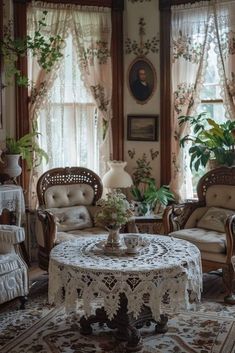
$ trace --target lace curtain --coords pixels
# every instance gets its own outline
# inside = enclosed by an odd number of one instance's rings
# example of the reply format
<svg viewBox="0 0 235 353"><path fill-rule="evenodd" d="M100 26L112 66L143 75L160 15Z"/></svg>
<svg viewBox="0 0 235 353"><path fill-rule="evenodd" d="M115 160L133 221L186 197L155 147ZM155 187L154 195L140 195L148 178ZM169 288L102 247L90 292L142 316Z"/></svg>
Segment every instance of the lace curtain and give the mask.
<svg viewBox="0 0 235 353"><path fill-rule="evenodd" d="M235 2L233 1L215 2L214 9L214 39L216 46L217 58L220 78L221 90L221 94L223 98L226 111L227 118L234 120L235 118Z"/></svg>
<svg viewBox="0 0 235 353"><path fill-rule="evenodd" d="M28 7L28 34L34 34L38 21L43 17L43 11L47 10L46 25L42 31L43 36L59 35L66 41L63 50L64 57L48 74L37 65L37 57L29 57L29 78L35 83L29 93L30 97L29 111L31 124L37 122L42 135L40 139L40 144L48 152L50 160L46 168L70 165L84 165L89 168L94 169L102 175L106 167L106 162L109 158L112 151L111 138L111 126L112 110L111 106L112 86L112 71L110 51L111 47L111 10L106 8L88 7L60 4L52 4L33 1ZM38 176L43 170L32 170L30 184L30 198L29 202L32 208L35 207L36 201L35 189ZM70 73L66 68L68 58L66 48L69 42L71 47L71 60ZM63 85L67 80L70 75L70 84ZM94 147L98 147L98 153L94 152Z"/></svg>
<svg viewBox="0 0 235 353"><path fill-rule="evenodd" d="M190 163L190 157L188 153L189 146L185 148L180 148L179 143L181 137L190 132L189 126L186 124L180 128L178 122L178 117L182 115L191 115L196 114L197 108L200 101L200 92L202 88L209 48L212 41L215 45L220 78L221 92L226 110L226 118L235 119L235 56L235 3L231 1L218 2L214 1L208 2L204 1L191 5L172 7L172 41L171 45L172 73L172 126L173 130L172 143L172 176L171 187L180 201L193 197L192 182L192 174L189 167Z"/></svg>
<svg viewBox="0 0 235 353"><path fill-rule="evenodd" d="M197 8L193 6L189 7L172 7L172 46L171 50L172 70L172 90L173 94L172 101L172 126L173 130L172 139L172 175L171 188L178 197L180 201L193 196L192 184L189 181L191 177L191 172L189 166L189 156L187 147L183 149L179 147L179 141L182 136L189 132L189 128L187 124L179 128L178 117L182 115L190 115L194 114L199 103L199 93L203 83L203 77L205 69L205 63L207 59L208 45L207 39L209 28L210 11L207 3L201 8Z"/></svg>

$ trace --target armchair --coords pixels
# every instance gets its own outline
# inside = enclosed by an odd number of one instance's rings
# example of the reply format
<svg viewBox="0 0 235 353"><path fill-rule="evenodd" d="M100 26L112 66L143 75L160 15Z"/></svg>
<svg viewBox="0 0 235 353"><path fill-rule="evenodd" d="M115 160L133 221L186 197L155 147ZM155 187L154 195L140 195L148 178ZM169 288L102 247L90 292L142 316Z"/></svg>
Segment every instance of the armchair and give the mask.
<svg viewBox="0 0 235 353"><path fill-rule="evenodd" d="M11 225L0 225L0 304L18 297L21 301L21 308L23 310L26 299L28 292L28 269L26 264L20 254L19 249L19 244L24 241L25 237L24 229L20 227Z"/></svg>
<svg viewBox="0 0 235 353"><path fill-rule="evenodd" d="M58 243L78 237L88 235L105 233L105 230L94 226L94 215L97 209L95 205L102 195L103 189L101 179L95 173L88 169L80 167L73 167L69 168L57 168L49 170L40 177L37 184L37 194L39 202L39 208L37 212L37 216L36 235L39 249L38 252L39 265L42 269L47 270L49 261L49 255L52 248Z"/></svg>
<svg viewBox="0 0 235 353"><path fill-rule="evenodd" d="M198 201L179 205L174 205L167 207L164 213L163 218L165 233L173 237L186 240L195 244L199 249L201 253L203 271L208 272L213 270L222 269L223 279L227 292L225 298L225 302L235 305L235 297L233 284L235 272L232 263L232 258L235 254L235 167L221 167L210 171L203 176L200 180L197 187Z"/></svg>

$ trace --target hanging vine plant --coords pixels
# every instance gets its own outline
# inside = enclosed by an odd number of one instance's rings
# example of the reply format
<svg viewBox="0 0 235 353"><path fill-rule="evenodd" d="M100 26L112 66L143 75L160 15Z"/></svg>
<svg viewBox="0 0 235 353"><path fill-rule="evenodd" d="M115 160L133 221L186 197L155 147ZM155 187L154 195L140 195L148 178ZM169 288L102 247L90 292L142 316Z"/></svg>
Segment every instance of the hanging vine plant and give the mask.
<svg viewBox="0 0 235 353"><path fill-rule="evenodd" d="M62 48L64 41L59 35L46 37L41 34L42 30L46 25L46 21L47 11L43 11L43 16L38 22L37 29L32 36L27 35L25 38L13 38L12 33L13 23L9 21L8 25L4 26L3 31L3 37L0 41L0 52L4 60L4 68L6 84L9 84L14 76L18 86L26 86L30 85L30 82L26 76L18 69L17 64L18 60L22 57L27 57L28 52L30 51L34 57L37 57L37 61L40 67L44 69L46 72L50 72L56 62L58 62L63 55L62 52Z"/></svg>

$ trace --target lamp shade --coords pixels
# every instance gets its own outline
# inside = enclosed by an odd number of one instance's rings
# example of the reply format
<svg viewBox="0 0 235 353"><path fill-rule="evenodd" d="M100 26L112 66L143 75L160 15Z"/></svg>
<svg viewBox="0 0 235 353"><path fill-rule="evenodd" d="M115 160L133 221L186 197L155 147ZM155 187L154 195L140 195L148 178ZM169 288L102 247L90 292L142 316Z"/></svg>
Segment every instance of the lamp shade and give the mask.
<svg viewBox="0 0 235 353"><path fill-rule="evenodd" d="M125 188L129 187L134 184L131 177L124 169L127 163L123 161L110 161L109 160L108 165L110 168L108 172L103 176L102 180L104 187L109 188Z"/></svg>

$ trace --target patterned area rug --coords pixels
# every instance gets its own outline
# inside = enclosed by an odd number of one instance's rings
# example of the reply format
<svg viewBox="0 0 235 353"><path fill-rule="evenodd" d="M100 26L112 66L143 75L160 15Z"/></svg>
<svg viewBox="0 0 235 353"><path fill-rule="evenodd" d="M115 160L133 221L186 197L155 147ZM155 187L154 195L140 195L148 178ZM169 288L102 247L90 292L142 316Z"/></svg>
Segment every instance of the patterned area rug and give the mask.
<svg viewBox="0 0 235 353"><path fill-rule="evenodd" d="M17 310L17 301L12 302L0 308L0 353L7 353L125 353L125 343L117 341L109 329L95 326L92 336L80 336L77 314L73 313L66 315L63 309L50 308L47 304L47 276L41 276L32 288L26 311ZM154 335L154 325L141 329L144 342L143 353L235 353L235 306L225 306L221 300L223 293L219 293L223 287L220 276L206 276L205 281L205 292L203 301L197 312L182 312L178 315L170 318L169 323L169 330L166 334ZM213 297L217 295L215 302Z"/></svg>

